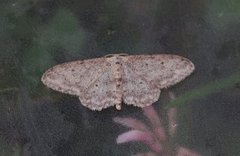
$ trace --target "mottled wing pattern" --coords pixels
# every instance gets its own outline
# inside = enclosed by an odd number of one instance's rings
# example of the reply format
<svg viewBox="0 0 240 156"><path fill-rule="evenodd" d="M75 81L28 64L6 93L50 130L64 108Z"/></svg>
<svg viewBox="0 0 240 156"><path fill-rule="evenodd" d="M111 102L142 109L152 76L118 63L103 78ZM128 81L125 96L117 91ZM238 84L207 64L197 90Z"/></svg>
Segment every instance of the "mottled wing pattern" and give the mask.
<svg viewBox="0 0 240 156"><path fill-rule="evenodd" d="M110 67L105 58L99 58L95 59L91 59L82 61L76 61L57 65L45 72L42 78L42 82L49 87L57 91L73 95L77 95L83 105L93 110L100 110L107 107L114 105L115 94L112 73L112 71Z"/></svg>
<svg viewBox="0 0 240 156"><path fill-rule="evenodd" d="M183 57L175 55L168 55L165 54L161 55L147 55L125 56L116 55L112 57L121 57L122 61L121 64L123 68L122 79L123 84L122 89L123 99L124 103L142 107L150 105L158 100L160 93L160 89L168 87L179 82L189 75L194 69L193 63L189 60ZM98 58L80 61L76 61L57 65L46 71L42 77L42 82L49 87L57 91L79 96L81 103L85 106L93 110L100 110L116 104L115 102L118 96L116 92L116 82L114 76L118 71L112 71L119 69L111 67L111 63L118 63L116 62L109 62L106 60L107 56L102 58Z"/></svg>
<svg viewBox="0 0 240 156"><path fill-rule="evenodd" d="M123 78L123 100L125 104L132 104L132 105L140 107L144 107L150 105L158 100L160 93L160 89L157 88L157 86L155 86L143 76L140 76L135 73L133 69L128 66L128 64L123 64L123 71L124 69Z"/></svg>
<svg viewBox="0 0 240 156"><path fill-rule="evenodd" d="M81 94L79 97L80 100L83 105L91 109L92 110L97 110L99 111L105 108L112 106L116 105L115 104L114 102L116 98L116 86L114 80L113 74L112 73L112 69L109 67L104 70L102 74L85 90L84 94Z"/></svg>
<svg viewBox="0 0 240 156"><path fill-rule="evenodd" d="M136 76L144 78L146 82L155 84L159 89L166 88L175 84L179 82L191 74L194 69L194 66L192 62L186 58L179 56L175 55L162 54L158 55L143 55L129 56L125 58L125 63L127 67L125 67L131 69Z"/></svg>
<svg viewBox="0 0 240 156"><path fill-rule="evenodd" d="M105 66L105 58L98 58L96 59L92 59L80 61L76 61L60 64L53 67L46 71L43 75L41 81L47 86L57 91L73 95L77 95L77 96L81 95L90 84L95 81L96 77L97 77L102 74L103 71Z"/></svg>

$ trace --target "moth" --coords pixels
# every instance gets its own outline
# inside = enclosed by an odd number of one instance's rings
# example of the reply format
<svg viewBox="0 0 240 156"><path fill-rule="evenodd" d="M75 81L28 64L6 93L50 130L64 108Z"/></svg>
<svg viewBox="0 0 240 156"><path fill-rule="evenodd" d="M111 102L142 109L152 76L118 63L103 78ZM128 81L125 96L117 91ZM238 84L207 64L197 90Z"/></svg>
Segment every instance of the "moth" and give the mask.
<svg viewBox="0 0 240 156"><path fill-rule="evenodd" d="M128 105L131 105L139 107L143 107L148 106L157 101L160 95L161 89L169 87L181 81L191 74L195 68L193 63L188 59L181 56L168 54L150 55L138 55L116 54L111 54L103 57L91 59L69 62L57 65L47 70L42 76L41 81L47 86L52 89L60 92L78 96L82 104L92 110L101 110L114 105L119 111L123 102Z"/></svg>

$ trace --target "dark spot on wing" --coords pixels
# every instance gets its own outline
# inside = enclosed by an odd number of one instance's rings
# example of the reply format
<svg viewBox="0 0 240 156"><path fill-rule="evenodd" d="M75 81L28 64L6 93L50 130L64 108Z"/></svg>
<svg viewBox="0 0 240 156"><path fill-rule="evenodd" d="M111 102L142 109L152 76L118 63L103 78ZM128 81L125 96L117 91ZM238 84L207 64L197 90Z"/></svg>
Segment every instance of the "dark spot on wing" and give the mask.
<svg viewBox="0 0 240 156"><path fill-rule="evenodd" d="M111 66L111 63L107 63L106 66Z"/></svg>
<svg viewBox="0 0 240 156"><path fill-rule="evenodd" d="M181 58L181 61L187 61L183 58Z"/></svg>

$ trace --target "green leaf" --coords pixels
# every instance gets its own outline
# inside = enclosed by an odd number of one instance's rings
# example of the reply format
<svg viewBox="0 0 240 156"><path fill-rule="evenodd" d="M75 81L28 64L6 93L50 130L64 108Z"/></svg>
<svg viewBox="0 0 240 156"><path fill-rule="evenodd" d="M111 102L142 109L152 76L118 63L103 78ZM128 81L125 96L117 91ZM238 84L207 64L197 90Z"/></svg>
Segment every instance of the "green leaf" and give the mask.
<svg viewBox="0 0 240 156"><path fill-rule="evenodd" d="M204 85L200 86L200 87L187 92L181 95L167 105L167 107L171 107L180 106L184 105L193 100L218 92L224 89L227 89L233 87L238 83L240 83L240 73L237 73L230 76L230 77L214 81Z"/></svg>

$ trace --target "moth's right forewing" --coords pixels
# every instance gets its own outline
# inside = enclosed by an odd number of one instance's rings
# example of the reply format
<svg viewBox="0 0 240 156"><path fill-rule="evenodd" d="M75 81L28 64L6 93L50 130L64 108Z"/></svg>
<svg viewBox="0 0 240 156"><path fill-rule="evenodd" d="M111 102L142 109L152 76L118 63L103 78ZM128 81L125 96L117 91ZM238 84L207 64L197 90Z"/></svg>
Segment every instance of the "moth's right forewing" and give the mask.
<svg viewBox="0 0 240 156"><path fill-rule="evenodd" d="M189 60L183 57L175 55L161 54L157 55L139 55L126 57L126 64L132 69L135 74L147 80L145 81L151 82L158 86L158 88L165 88L173 85L179 82L189 75L190 75L193 70L194 70L194 66L192 62Z"/></svg>

